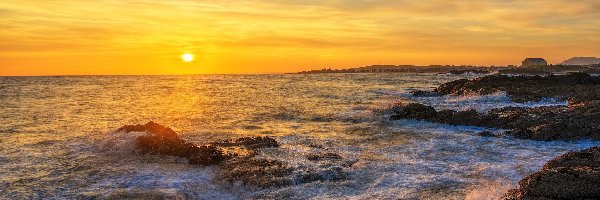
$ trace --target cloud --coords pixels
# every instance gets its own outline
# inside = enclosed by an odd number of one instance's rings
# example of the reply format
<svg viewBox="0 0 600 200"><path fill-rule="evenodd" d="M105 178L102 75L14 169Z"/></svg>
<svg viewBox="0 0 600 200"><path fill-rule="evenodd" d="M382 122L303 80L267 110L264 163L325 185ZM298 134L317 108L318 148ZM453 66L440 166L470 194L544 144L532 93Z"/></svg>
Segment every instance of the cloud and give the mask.
<svg viewBox="0 0 600 200"><path fill-rule="evenodd" d="M257 56L263 51L284 52L288 55L305 55L310 58L326 54L332 59L341 60L349 52L365 52L384 55L412 55L419 51L419 57L424 63L439 52L451 51L469 54L494 57L498 54L507 55L508 49L520 50L500 64L507 63L524 52L548 52L555 47L578 47L569 54L581 53L582 49L590 54L600 52L597 36L600 35L600 2L593 0L572 1L564 0L489 0L485 1L409 0L328 0L198 0L176 1L102 1L93 3L70 0L51 1L5 1L0 3L0 55L20 55L34 57L39 54L99 53L120 55L127 54L170 54L192 49L202 50L205 54L216 55L212 58L216 64L221 57L234 54L247 57ZM367 62L374 56L363 54L352 59ZM454 57L446 57L445 61L459 63ZM556 54L546 53L550 57ZM306 58L290 58L301 60Z"/></svg>

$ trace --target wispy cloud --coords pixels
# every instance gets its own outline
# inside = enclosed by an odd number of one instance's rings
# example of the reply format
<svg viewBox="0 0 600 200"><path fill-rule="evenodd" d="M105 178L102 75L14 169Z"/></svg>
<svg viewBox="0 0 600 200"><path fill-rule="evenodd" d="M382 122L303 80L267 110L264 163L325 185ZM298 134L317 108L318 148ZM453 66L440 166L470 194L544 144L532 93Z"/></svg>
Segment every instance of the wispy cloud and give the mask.
<svg viewBox="0 0 600 200"><path fill-rule="evenodd" d="M142 70L144 66L161 65L179 65L178 61L171 58L184 51L195 51L203 58L202 66L191 72L205 72L208 68L225 72L276 72L300 70L305 65L326 65L353 66L382 60L396 64L405 63L424 64L437 63L460 64L509 64L518 62L524 56L543 56L553 60L582 54L589 55L600 52L599 38L600 30L600 2L592 0L573 1L561 0L490 0L486 1L402 0L395 1L379 0L332 1L292 0L209 1L205 0L171 1L102 1L93 3L72 0L0 2L0 73L32 64L31 59L36 59L35 65L43 65L49 68L60 68L62 61L83 66L100 66L94 58L102 57L108 65L120 66L107 69L106 73L126 67Z"/></svg>

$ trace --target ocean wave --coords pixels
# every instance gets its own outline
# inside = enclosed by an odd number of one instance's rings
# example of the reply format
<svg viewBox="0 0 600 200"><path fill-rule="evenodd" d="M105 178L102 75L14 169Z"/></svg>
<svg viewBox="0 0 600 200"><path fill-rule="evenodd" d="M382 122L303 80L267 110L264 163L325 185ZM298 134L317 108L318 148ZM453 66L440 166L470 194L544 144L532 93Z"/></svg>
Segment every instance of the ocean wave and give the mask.
<svg viewBox="0 0 600 200"><path fill-rule="evenodd" d="M468 190L465 196L465 200L481 200L485 199L490 200L500 200L502 196L509 190L515 187L515 184L508 181L504 181L498 180L500 181L486 181L479 183L480 186L474 187Z"/></svg>
<svg viewBox="0 0 600 200"><path fill-rule="evenodd" d="M476 110L479 112L486 112L493 109L507 107L530 107L553 106L566 106L569 102L553 98L544 98L540 101L534 102L517 103L512 101L506 92L498 92L488 95L466 95L462 96L452 95L447 95L436 97L413 97L409 95L404 95L409 99L414 101L432 106L437 109L447 109L461 111L472 109Z"/></svg>
<svg viewBox="0 0 600 200"><path fill-rule="evenodd" d="M127 133L116 131L112 131L105 135L100 139L96 139L95 145L100 151L108 153L130 155L134 154L138 152L135 147L137 138L148 133L143 132L133 132Z"/></svg>

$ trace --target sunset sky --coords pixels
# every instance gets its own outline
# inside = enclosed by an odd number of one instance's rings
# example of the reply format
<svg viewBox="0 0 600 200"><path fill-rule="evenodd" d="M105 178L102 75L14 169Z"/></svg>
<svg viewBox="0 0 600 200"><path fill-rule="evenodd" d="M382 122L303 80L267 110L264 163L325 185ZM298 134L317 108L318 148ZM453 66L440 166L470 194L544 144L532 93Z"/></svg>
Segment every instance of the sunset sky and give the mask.
<svg viewBox="0 0 600 200"><path fill-rule="evenodd" d="M292 72L326 67L344 68L375 64L413 64L417 65L446 64L501 65L519 64L524 57L544 57L552 64L574 56L600 56L600 0L571 1L567 0L499 0L483 1L461 0L452 1L442 0L365 0L361 1L285 0L217 0L163 1L97 1L59 0L52 1L24 0L20 1L0 1L0 75L130 74L267 73ZM181 56L186 53L195 55L193 62L183 62Z"/></svg>

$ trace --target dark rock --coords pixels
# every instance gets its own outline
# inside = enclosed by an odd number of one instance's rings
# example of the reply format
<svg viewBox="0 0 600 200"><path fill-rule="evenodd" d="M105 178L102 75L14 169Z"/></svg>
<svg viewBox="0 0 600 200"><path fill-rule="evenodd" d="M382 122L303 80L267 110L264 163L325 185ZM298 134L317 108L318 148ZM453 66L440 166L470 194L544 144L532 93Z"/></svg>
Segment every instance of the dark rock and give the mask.
<svg viewBox="0 0 600 200"><path fill-rule="evenodd" d="M188 158L190 164L203 165L212 165L217 164L228 157L219 149L212 146L203 146L199 147L182 139L171 129L150 121L144 125L126 125L116 130L119 132L146 132L146 135L139 136L136 140L136 147L142 153L158 154L175 156Z"/></svg>
<svg viewBox="0 0 600 200"><path fill-rule="evenodd" d="M437 122L439 122L447 124L459 125L478 126L482 124L482 119L481 114L474 110L470 109L471 110L461 111L445 111L440 115L435 118Z"/></svg>
<svg viewBox="0 0 600 200"><path fill-rule="evenodd" d="M437 92L429 91L418 90L417 90L409 92L414 96L417 97L434 97L441 96L443 95Z"/></svg>
<svg viewBox="0 0 600 200"><path fill-rule="evenodd" d="M474 74L487 74L491 72L487 70L468 69L466 70L452 70L448 72L451 74L453 74L458 75L471 73Z"/></svg>
<svg viewBox="0 0 600 200"><path fill-rule="evenodd" d="M239 146L243 146L250 149L266 148L271 147L279 147L279 145L275 139L268 137L244 137L242 138L232 139L221 141L211 143L212 145L217 146L224 147Z"/></svg>
<svg viewBox="0 0 600 200"><path fill-rule="evenodd" d="M190 164L197 165L205 165L203 166L211 165L215 165L220 163L225 160L229 159L229 158L234 155L224 153L222 150L216 147L212 146L201 146L193 148L192 152L187 156L185 157L189 159L188 163Z"/></svg>
<svg viewBox="0 0 600 200"><path fill-rule="evenodd" d="M414 103L411 103L407 104L403 104L397 105L392 108L393 112L393 113L390 117L393 119L426 119L424 120L433 119L435 116L436 112L434 108L430 106L426 106L422 104Z"/></svg>
<svg viewBox="0 0 600 200"><path fill-rule="evenodd" d="M168 155L188 158L189 164L200 165L220 165L220 178L225 181L230 182L241 182L248 186L258 187L262 188L267 187L280 187L290 185L301 184L316 181L335 181L347 179L347 174L341 166L347 167L352 165L354 162L347 162L333 163L328 167L324 169L309 168L300 166L292 166L286 162L272 159L256 158L255 150L260 148L279 147L277 141L269 137L245 137L208 143L207 145L197 146L182 139L171 129L153 122L149 122L144 125L128 125L117 129L117 132L144 132L148 134L136 137L136 148L142 153ZM333 153L326 153L310 157L314 160L341 160L341 156ZM244 151L247 153L239 153L239 151Z"/></svg>
<svg viewBox="0 0 600 200"><path fill-rule="evenodd" d="M564 167L600 167L600 146L598 147L594 147L579 151L567 153L547 162L542 169L548 169Z"/></svg>
<svg viewBox="0 0 600 200"><path fill-rule="evenodd" d="M278 143L274 139L267 137L247 137L223 141L201 146L197 146L180 138L175 131L167 127L158 124L151 121L144 125L127 125L117 129L117 132L144 132L148 134L140 136L136 139L136 147L142 154L157 154L175 156L187 158L190 164L199 165L215 165L220 163L235 156L239 156L239 154L233 153L227 153L223 151L223 147L240 147L247 148L251 150L266 147L277 147Z"/></svg>
<svg viewBox="0 0 600 200"><path fill-rule="evenodd" d="M311 153L313 154L309 154L306 156L308 160L314 161L329 160L340 160L343 158L339 155L334 153Z"/></svg>
<svg viewBox="0 0 600 200"><path fill-rule="evenodd" d="M437 112L431 107L418 104L409 104L402 106L395 106L393 114L389 117L393 120L402 119L417 119L453 125L460 125L477 126L494 128L511 129L503 134L505 135L523 139L540 140L563 140L586 139L600 140L600 100L594 100L581 103L569 107L565 106L554 106L527 108L523 107L510 107L494 109L486 113L479 113L474 110L461 111L443 110Z"/></svg>
<svg viewBox="0 0 600 200"><path fill-rule="evenodd" d="M348 175L344 170L342 167L333 166L320 171L310 170L306 171L302 173L294 179L296 184L301 183L307 183L317 181L335 181L346 180Z"/></svg>
<svg viewBox="0 0 600 200"><path fill-rule="evenodd" d="M533 174L520 181L518 190L512 190L504 197L507 199L586 199L596 199L600 198L600 169L587 167L577 167L573 168L559 168L542 171Z"/></svg>
<svg viewBox="0 0 600 200"><path fill-rule="evenodd" d="M228 182L240 182L247 186L262 188L273 187L281 187L301 184L318 181L337 181L347 179L347 174L342 167L334 166L320 170L316 169L297 167L292 166L286 162L275 160L259 158L234 158L221 164L220 177L219 178Z"/></svg>
<svg viewBox="0 0 600 200"><path fill-rule="evenodd" d="M515 129L514 129L507 131L503 134L508 135L518 138L527 139L535 138L533 137L534 133L534 132L528 129L517 128Z"/></svg>
<svg viewBox="0 0 600 200"><path fill-rule="evenodd" d="M541 171L534 173L523 179L519 183L519 188L511 190L502 198L507 199L512 199L516 200L527 199L600 199L600 147L594 147L589 149L565 154L548 162Z"/></svg>
<svg viewBox="0 0 600 200"><path fill-rule="evenodd" d="M600 100L600 77L594 77L584 73L571 73L566 75L558 76L551 75L547 76L517 76L513 77L502 75L492 75L478 78L471 80L465 79L461 79L442 84L433 91L445 95L466 95L473 94L484 95L491 94L502 91L506 92L512 100L516 102L539 101L543 98L553 98L565 100L578 95L585 93L585 98L588 99Z"/></svg>
<svg viewBox="0 0 600 200"><path fill-rule="evenodd" d="M492 133L494 132L486 131L481 131L483 132L479 132L478 135L484 137L496 137L496 134Z"/></svg>
<svg viewBox="0 0 600 200"><path fill-rule="evenodd" d="M437 87L434 91L434 92L439 93L443 95L454 94L456 94L460 92L461 94L464 93L462 89L463 88L465 84L469 83L471 81L468 79L460 79L445 83Z"/></svg>
<svg viewBox="0 0 600 200"><path fill-rule="evenodd" d="M235 158L237 159L232 159L222 164L220 168L221 169L220 178L228 182L241 182L249 186L253 186L262 188L269 187L291 185L293 180L289 178L292 174L294 170L292 166L284 162L275 160L254 158Z"/></svg>

